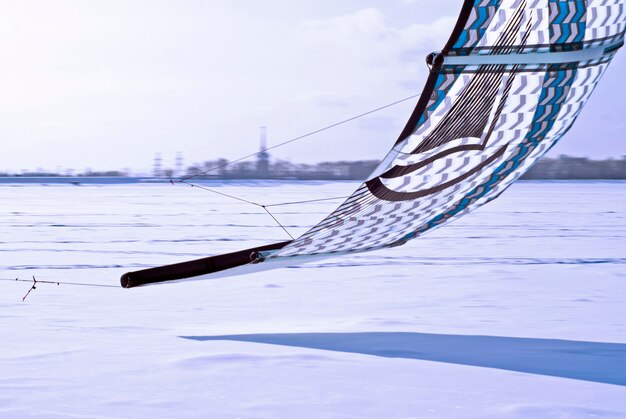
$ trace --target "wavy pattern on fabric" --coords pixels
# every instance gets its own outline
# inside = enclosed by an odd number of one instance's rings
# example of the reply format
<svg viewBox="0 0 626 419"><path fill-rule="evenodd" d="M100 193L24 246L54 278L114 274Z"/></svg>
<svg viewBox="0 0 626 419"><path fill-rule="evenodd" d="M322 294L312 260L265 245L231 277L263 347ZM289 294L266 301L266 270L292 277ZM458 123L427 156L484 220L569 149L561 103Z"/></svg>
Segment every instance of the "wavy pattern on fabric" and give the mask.
<svg viewBox="0 0 626 419"><path fill-rule="evenodd" d="M622 44L626 27L626 0L467 0L453 34L441 53L442 64L433 66L424 94L396 144L371 177L335 211L303 235L268 257L272 258L363 251L399 245L461 216L497 197L553 146L571 127L616 52ZM559 62L541 62L541 57L564 52L585 52L591 48L602 48L598 58ZM480 64L480 56L533 56L528 62L492 64ZM444 57L469 57L475 60L461 65L447 65Z"/></svg>

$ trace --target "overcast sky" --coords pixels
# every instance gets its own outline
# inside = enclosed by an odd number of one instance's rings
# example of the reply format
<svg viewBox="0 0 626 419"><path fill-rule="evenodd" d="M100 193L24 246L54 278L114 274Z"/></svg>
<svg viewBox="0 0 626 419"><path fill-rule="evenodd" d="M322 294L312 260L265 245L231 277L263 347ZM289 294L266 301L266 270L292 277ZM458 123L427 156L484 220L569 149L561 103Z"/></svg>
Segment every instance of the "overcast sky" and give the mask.
<svg viewBox="0 0 626 419"><path fill-rule="evenodd" d="M420 92L428 73L423 56L442 47L454 25L462 0L263 0L161 1L153 0L0 0L0 171L71 168L79 171L128 168L150 172L155 152L161 152L164 165L173 167L176 151L182 152L186 165L220 157L234 159L258 150L259 126L267 125L270 145ZM626 51L620 51L577 123L552 153L602 158L626 156L626 90L620 77L626 72ZM325 133L272 152L272 157L304 162L381 158L394 142L416 102L410 101Z"/></svg>

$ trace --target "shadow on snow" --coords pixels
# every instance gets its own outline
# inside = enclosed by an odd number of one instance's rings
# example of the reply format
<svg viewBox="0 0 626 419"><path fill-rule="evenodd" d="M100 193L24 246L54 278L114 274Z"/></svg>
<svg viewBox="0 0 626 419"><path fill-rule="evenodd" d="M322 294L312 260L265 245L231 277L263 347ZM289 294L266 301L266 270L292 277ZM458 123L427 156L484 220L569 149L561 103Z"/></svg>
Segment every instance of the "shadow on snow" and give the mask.
<svg viewBox="0 0 626 419"><path fill-rule="evenodd" d="M483 367L611 384L626 385L626 344L526 338L483 336L447 335L397 332L367 332L363 333L318 333L262 334L211 336L182 336L183 338L200 341L228 340L345 352L393 358L401 358L432 361Z"/></svg>

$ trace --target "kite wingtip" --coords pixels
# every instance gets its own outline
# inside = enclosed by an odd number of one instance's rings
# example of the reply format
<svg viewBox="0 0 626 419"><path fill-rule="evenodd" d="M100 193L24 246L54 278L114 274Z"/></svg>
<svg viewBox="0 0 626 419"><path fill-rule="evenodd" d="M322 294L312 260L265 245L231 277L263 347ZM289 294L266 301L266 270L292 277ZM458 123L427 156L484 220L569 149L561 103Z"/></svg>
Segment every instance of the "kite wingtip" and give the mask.
<svg viewBox="0 0 626 419"><path fill-rule="evenodd" d="M123 274L120 279L121 286L124 288L129 288L133 286L130 275L130 272Z"/></svg>

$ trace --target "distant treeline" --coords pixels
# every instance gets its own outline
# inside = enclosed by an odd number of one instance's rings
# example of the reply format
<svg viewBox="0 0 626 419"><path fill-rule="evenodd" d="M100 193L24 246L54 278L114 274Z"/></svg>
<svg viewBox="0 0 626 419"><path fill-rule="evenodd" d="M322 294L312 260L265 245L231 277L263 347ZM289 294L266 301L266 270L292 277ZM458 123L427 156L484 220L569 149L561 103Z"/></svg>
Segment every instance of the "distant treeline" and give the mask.
<svg viewBox="0 0 626 419"><path fill-rule="evenodd" d="M131 175L127 172L123 171L99 171L95 172L87 171L83 173L76 174L72 173L62 173L43 171L24 171L20 174L16 174L4 173L0 172L0 177L128 177Z"/></svg>
<svg viewBox="0 0 626 419"><path fill-rule="evenodd" d="M265 162L261 164L254 161L238 162L231 165L224 159L213 161L208 161L200 165L195 165L188 168L186 175L210 179L298 179L363 180L376 168L379 162L371 160L365 161L350 161L326 162L313 165L295 164L285 161ZM527 179L595 179L626 180L626 156L620 160L593 160L562 155L558 158L543 158L528 171L522 178Z"/></svg>
<svg viewBox="0 0 626 419"><path fill-rule="evenodd" d="M620 160L591 160L584 158L571 157L563 155L556 159L548 158L544 158L537 162L521 179L532 179L541 180L552 179L556 180L563 179L569 179L590 180L597 179L620 180L626 179L626 156Z"/></svg>
<svg viewBox="0 0 626 419"><path fill-rule="evenodd" d="M295 164L282 160L272 161L247 161L230 164L224 159L213 161L208 161L202 164L189 167L186 172L186 176L191 176L202 179L291 179L314 180L361 180L366 178L377 166L379 162L375 160L357 161L324 162L316 164Z"/></svg>
<svg viewBox="0 0 626 419"><path fill-rule="evenodd" d="M295 164L287 161L279 160L271 162L267 160L235 162L231 164L225 159L220 159L190 166L183 173L168 169L156 171L152 174L152 178L174 178L182 176L192 176L199 179L290 179L313 180L362 180L368 177L380 162L374 160L327 162L315 164ZM530 180L553 179L553 180L582 179L626 180L626 156L620 160L593 160L562 155L558 158L543 158L532 167L522 178ZM85 173L70 175L74 177L132 177L128 171L86 171ZM69 175L44 171L24 172L18 175L0 172L0 176L9 177L60 177Z"/></svg>

